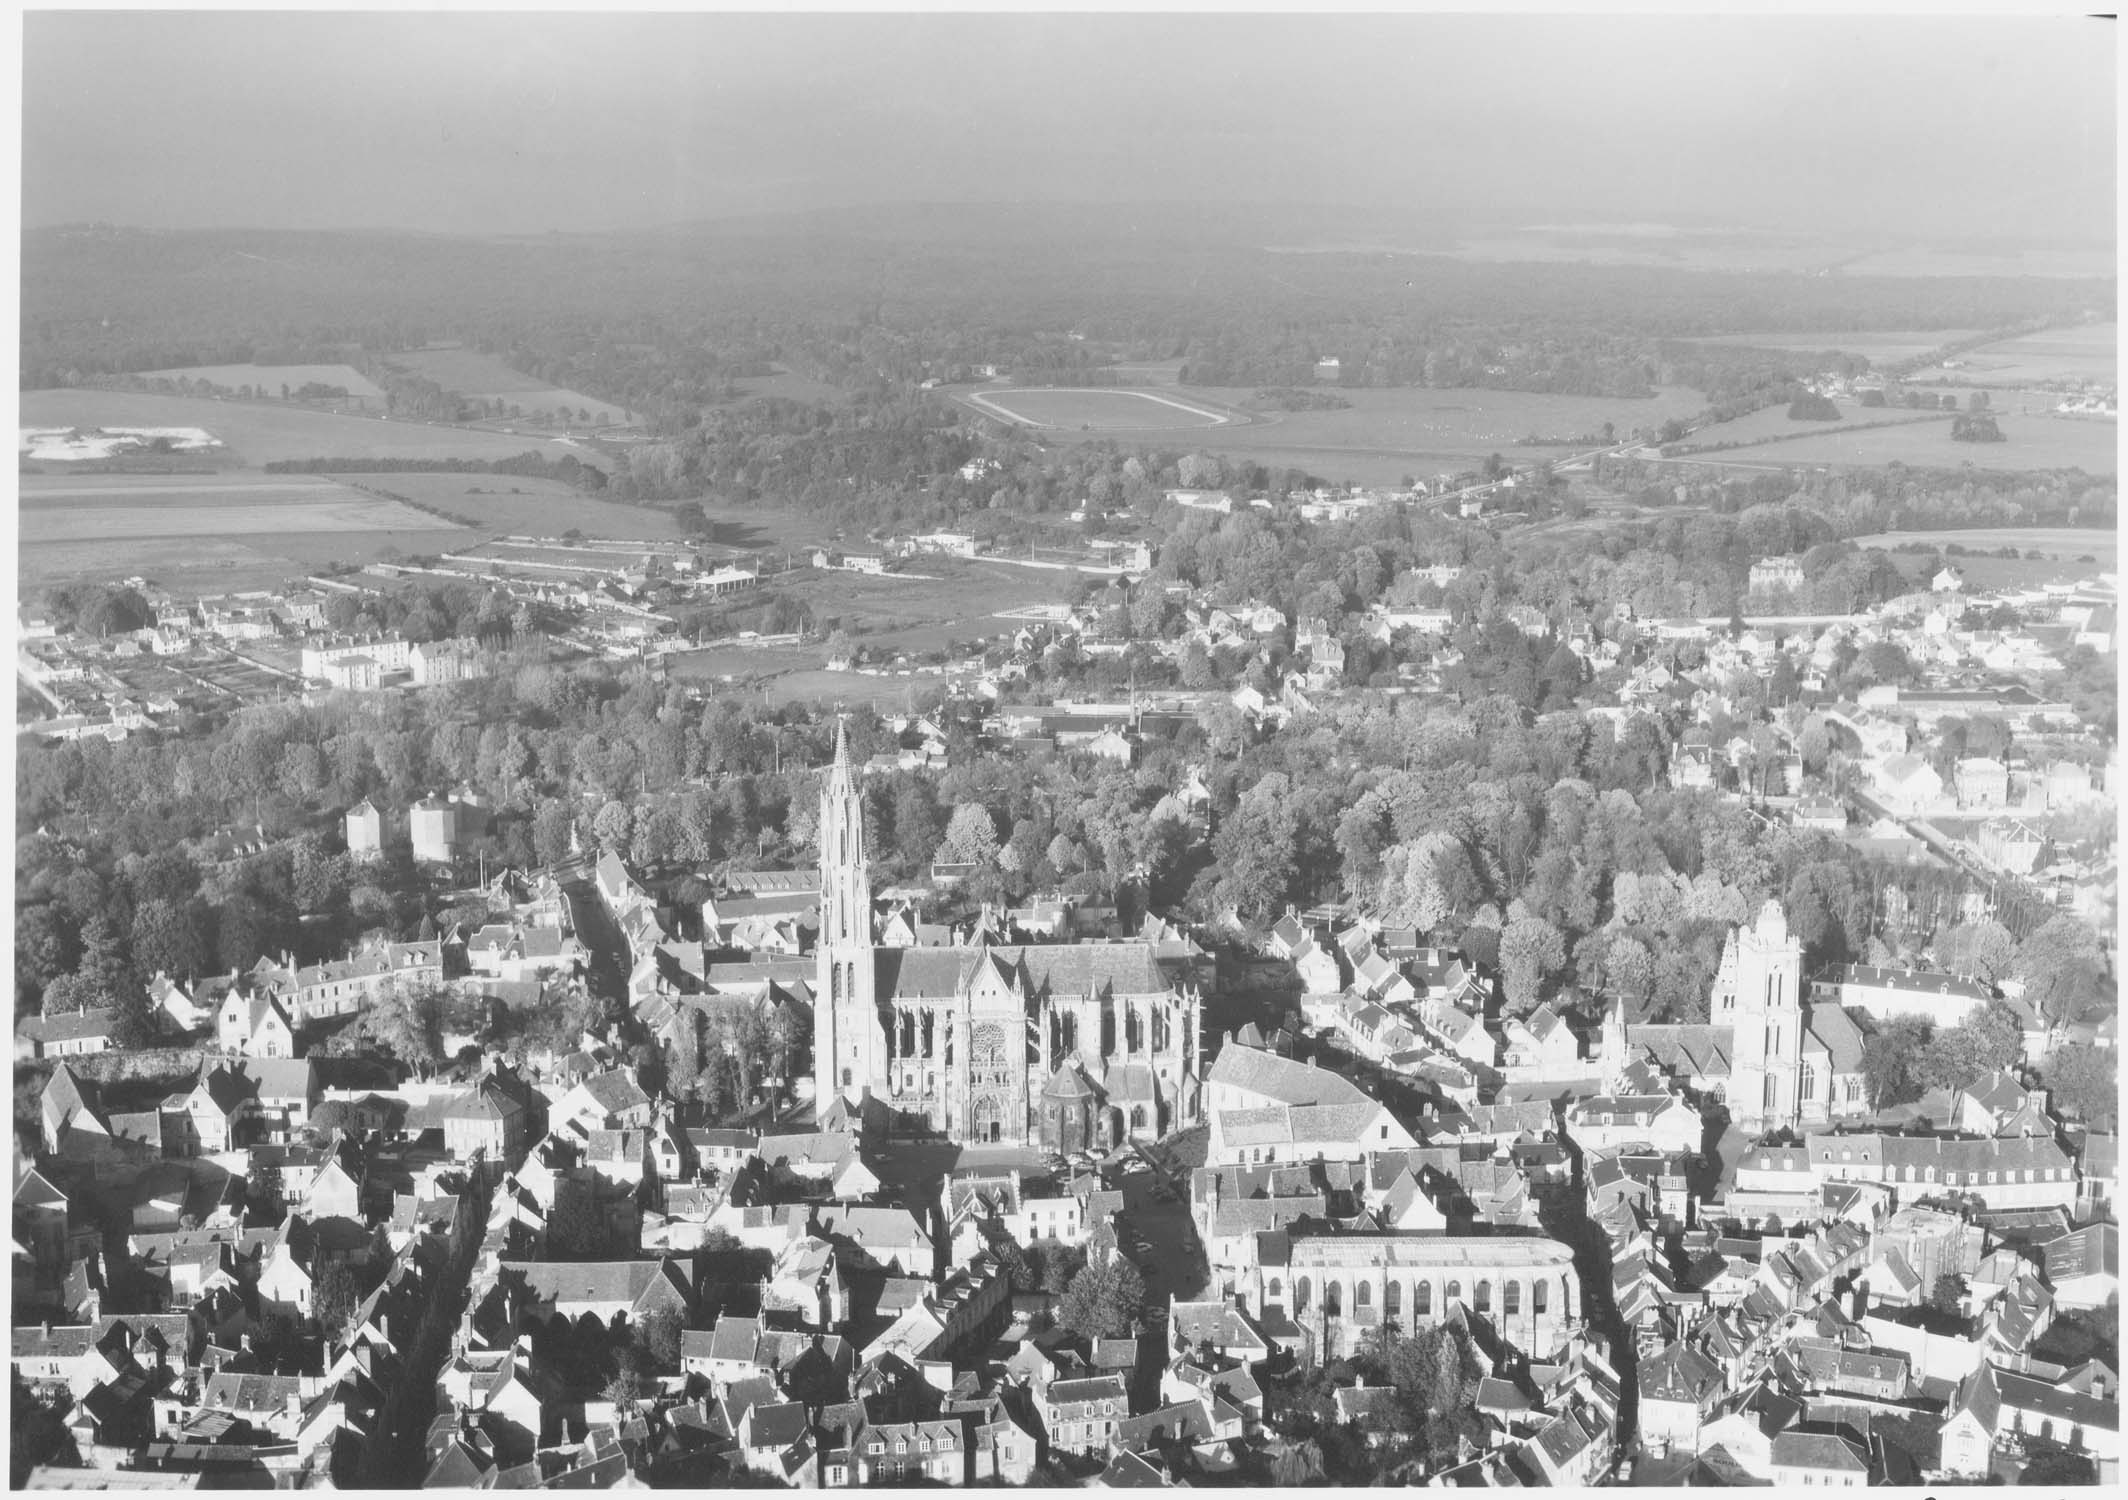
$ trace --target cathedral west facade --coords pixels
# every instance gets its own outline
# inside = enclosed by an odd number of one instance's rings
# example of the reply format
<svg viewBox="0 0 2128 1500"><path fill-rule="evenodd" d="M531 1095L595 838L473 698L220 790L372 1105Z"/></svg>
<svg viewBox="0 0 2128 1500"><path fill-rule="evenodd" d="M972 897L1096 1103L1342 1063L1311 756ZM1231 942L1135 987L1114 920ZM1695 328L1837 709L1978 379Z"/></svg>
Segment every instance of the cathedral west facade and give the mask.
<svg viewBox="0 0 2128 1500"><path fill-rule="evenodd" d="M1200 997L1181 975L1167 971L1151 944L1137 942L910 948L883 946L875 938L860 796L840 730L835 757L824 782L818 831L821 863L821 922L816 953L814 1061L816 1092L823 1114L836 1098L853 1109L882 1109L890 1131L976 1144L1013 1144L1066 1152L1111 1148L1130 1138L1153 1139L1197 1120L1199 1106Z"/></svg>

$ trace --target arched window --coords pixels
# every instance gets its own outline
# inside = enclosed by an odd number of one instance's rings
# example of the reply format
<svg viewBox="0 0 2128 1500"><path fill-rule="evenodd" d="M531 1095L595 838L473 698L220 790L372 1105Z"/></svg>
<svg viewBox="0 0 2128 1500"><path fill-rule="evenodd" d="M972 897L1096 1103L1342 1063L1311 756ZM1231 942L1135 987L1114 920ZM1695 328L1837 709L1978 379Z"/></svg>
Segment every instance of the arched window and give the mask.
<svg viewBox="0 0 2128 1500"><path fill-rule="evenodd" d="M1145 1107L1141 1104L1132 1105L1130 1116L1130 1121L1132 1129L1141 1129L1145 1127L1147 1120Z"/></svg>
<svg viewBox="0 0 2128 1500"><path fill-rule="evenodd" d="M1520 1312L1521 1290L1521 1283L1511 1280L1505 1280L1502 1287L1503 1315L1514 1316Z"/></svg>
<svg viewBox="0 0 2128 1500"><path fill-rule="evenodd" d="M1421 1281L1415 1284L1414 1293L1414 1317L1430 1317L1432 1310L1432 1299L1431 1282Z"/></svg>
<svg viewBox="0 0 2128 1500"><path fill-rule="evenodd" d="M1462 1296L1460 1281L1452 1280L1447 1283L1444 1293L1444 1307L1460 1300Z"/></svg>
<svg viewBox="0 0 2128 1500"><path fill-rule="evenodd" d="M1385 1285L1384 1304L1384 1316L1394 1319L1400 1316L1402 1311L1402 1284L1390 1279Z"/></svg>
<svg viewBox="0 0 2128 1500"><path fill-rule="evenodd" d="M1481 1279L1474 1284L1474 1310L1481 1313L1490 1312L1492 1300L1492 1286L1489 1280Z"/></svg>
<svg viewBox="0 0 2128 1500"><path fill-rule="evenodd" d="M1311 1283L1307 1275L1296 1278L1295 1289L1295 1315L1304 1315L1309 1311L1311 1304Z"/></svg>
<svg viewBox="0 0 2128 1500"><path fill-rule="evenodd" d="M1532 1309L1534 1313L1542 1315L1547 1311L1548 1293L1548 1283L1543 1280L1538 1280L1532 1284Z"/></svg>
<svg viewBox="0 0 2128 1500"><path fill-rule="evenodd" d="M1323 1289L1323 1303L1325 1318L1338 1318L1342 1316L1342 1287L1336 1280L1328 1280Z"/></svg>
<svg viewBox="0 0 2128 1500"><path fill-rule="evenodd" d="M1275 1301L1281 1299L1283 1295L1282 1279L1274 1276L1269 1280L1267 1288L1267 1299Z"/></svg>
<svg viewBox="0 0 2128 1500"><path fill-rule="evenodd" d="M1355 1288L1354 1300L1356 1309L1365 1309L1372 1306L1372 1290L1371 1283L1366 1281L1360 1281Z"/></svg>

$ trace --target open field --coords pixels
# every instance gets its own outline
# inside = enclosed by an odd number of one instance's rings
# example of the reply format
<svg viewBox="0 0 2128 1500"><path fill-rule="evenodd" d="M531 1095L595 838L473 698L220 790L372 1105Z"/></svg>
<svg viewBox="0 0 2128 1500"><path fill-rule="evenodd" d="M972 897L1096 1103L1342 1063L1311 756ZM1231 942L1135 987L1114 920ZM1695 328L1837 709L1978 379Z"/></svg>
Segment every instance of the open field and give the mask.
<svg viewBox="0 0 2128 1500"><path fill-rule="evenodd" d="M165 584L215 590L266 585L332 561L365 560L391 548L403 553L445 551L471 535L409 506L359 493L324 478L149 475L28 476L20 489L18 577L23 589L75 579L145 575Z"/></svg>
<svg viewBox="0 0 2128 1500"><path fill-rule="evenodd" d="M1845 425L1745 448L1688 457L1751 465L1822 464L1876 466L1896 461L1918 467L1956 468L1967 463L1987 471L2079 468L2092 475L2117 473L2116 422L2021 411L2004 401L1995 412L2005 440L1999 443L1962 443L1950 439L1952 413L1931 421L1860 430ZM1773 415L1786 424L1785 410Z"/></svg>
<svg viewBox="0 0 2128 1500"><path fill-rule="evenodd" d="M1139 387L1171 387L1178 384L1184 359L1176 358L1162 361L1120 362L1110 367L1120 381Z"/></svg>
<svg viewBox="0 0 2128 1500"><path fill-rule="evenodd" d="M291 393L308 383L343 388L352 396L377 401L383 398L382 390L350 365L336 364L271 365L235 364L189 367L141 372L145 377L201 381L233 392L248 385L276 398L285 386Z"/></svg>
<svg viewBox="0 0 2128 1500"><path fill-rule="evenodd" d="M1289 467L1332 480L1394 486L1406 475L1429 478L1474 467L1492 452L1524 462L1564 456L1564 448L1522 446L1525 436L1572 438L1597 434L1608 420L1620 435L1676 417L1690 417L1705 407L1701 395L1683 387L1664 387L1651 399L1558 396L1476 389L1340 389L1348 408L1322 411L1255 413L1249 423L1191 433L1188 445L1268 467ZM1233 408L1253 397L1255 388L1175 388L1179 397ZM1077 434L1054 433L1045 439L1079 440Z"/></svg>
<svg viewBox="0 0 2128 1500"><path fill-rule="evenodd" d="M1208 428L1247 421L1241 414L1194 402L1186 398L1118 388L988 388L963 394L960 399L989 415L1034 427L1106 433Z"/></svg>
<svg viewBox="0 0 2128 1500"><path fill-rule="evenodd" d="M2013 546L2022 551L2040 551L2051 557L2068 559L2081 555L2095 555L2103 561L2115 554L2119 540L2118 531L2090 528L2009 527L1922 531L1896 531L1852 538L1859 547L1889 548L1915 543L1938 547L1951 545L1990 550Z"/></svg>
<svg viewBox="0 0 2128 1500"><path fill-rule="evenodd" d="M2090 555L2101 559L2095 563L2078 563L2072 558L2027 559L2023 558L1959 557L1952 560L1965 576L1967 592L1976 594L2001 589L2030 589L2050 583L2073 583L2091 578L2100 571L2114 571L2118 562L2110 548ZM1913 579L1917 589L1926 587L1924 558L1913 554L1895 554L1893 559L1902 572Z"/></svg>
<svg viewBox="0 0 2128 1500"><path fill-rule="evenodd" d="M1945 432L1952 413L1927 413L1900 407L1864 407L1849 399L1834 402L1840 414L1838 421L1811 421L1790 419L1785 405L1765 408L1734 419L1700 428L1685 439L1681 447L1687 450L1705 445L1796 438L1901 420L1924 421L1943 425ZM1747 459L1748 451L1736 456Z"/></svg>
<svg viewBox="0 0 2128 1500"><path fill-rule="evenodd" d="M1689 339L1680 342L1739 347L1813 352L1834 351L1865 357L1878 365L1914 357L1974 335L1978 330L1944 330L1790 333L1730 334Z"/></svg>
<svg viewBox="0 0 2128 1500"><path fill-rule="evenodd" d="M515 370L495 357L468 348L444 348L393 354L389 363L467 397L483 400L497 399L526 413L561 409L590 411L590 420L599 425L618 425L630 420L619 404L569 389L550 387L537 378Z"/></svg>
<svg viewBox="0 0 2128 1500"><path fill-rule="evenodd" d="M692 681L743 680L818 668L824 660L825 642L814 638L802 646L783 645L757 646L728 642L694 650L669 654L663 658L669 672L676 678Z"/></svg>
<svg viewBox="0 0 2128 1500"><path fill-rule="evenodd" d="M544 387L544 381L515 370L496 357L466 347L443 347L393 353L388 363L466 395L508 395L536 391Z"/></svg>
<svg viewBox="0 0 2128 1500"><path fill-rule="evenodd" d="M776 583L777 590L804 600L823 630L833 618L845 618L865 625L860 644L899 651L935 649L949 641L994 636L1008 627L995 614L1017 606L1068 599L1074 587L1073 574L929 556L911 564L923 578L872 577L854 573L801 573Z"/></svg>
<svg viewBox="0 0 2128 1500"><path fill-rule="evenodd" d="M2071 249L2038 249L2007 253L1986 253L1913 247L1879 252L1844 261L1835 267L1836 274L1867 277L1878 276L1900 277L1909 276L2100 278L2113 276L2117 268L2111 251Z"/></svg>
<svg viewBox="0 0 2128 1500"><path fill-rule="evenodd" d="M241 505L162 507L79 506L24 511L19 538L26 548L45 542L101 541L114 543L175 537L267 535L278 537L307 532L458 531L455 527L396 503L361 497L350 500L285 504L269 502Z"/></svg>
<svg viewBox="0 0 2128 1500"><path fill-rule="evenodd" d="M883 709L904 707L918 693L953 680L944 674L918 673L907 676L875 676L854 672L831 672L824 670L800 670L779 677L765 687L764 696L772 706L798 701L851 705L862 703Z"/></svg>
<svg viewBox="0 0 2128 1500"><path fill-rule="evenodd" d="M473 522L478 529L500 533L557 536L574 527L588 536L634 539L664 539L680 535L669 512L653 508L618 504L588 496L561 481L504 475L426 474L357 475L367 485L432 505Z"/></svg>
<svg viewBox="0 0 2128 1500"><path fill-rule="evenodd" d="M1960 355L1958 368L1932 366L1917 373L1916 378L1982 385L2016 385L2046 382L2081 381L2112 385L2118 381L2117 323L2102 323L2056 329L1984 345Z"/></svg>
<svg viewBox="0 0 2128 1500"><path fill-rule="evenodd" d="M288 406L81 389L41 389L21 392L19 421L23 427L196 427L210 432L227 446L231 466L259 466L272 461L331 457L506 458L534 449L551 458L582 450L540 439L422 423L329 413Z"/></svg>
<svg viewBox="0 0 2128 1500"><path fill-rule="evenodd" d="M733 405L759 398L770 397L821 404L835 403L844 399L844 392L836 386L800 375L780 367L775 373L763 376L741 377L733 382L742 392Z"/></svg>

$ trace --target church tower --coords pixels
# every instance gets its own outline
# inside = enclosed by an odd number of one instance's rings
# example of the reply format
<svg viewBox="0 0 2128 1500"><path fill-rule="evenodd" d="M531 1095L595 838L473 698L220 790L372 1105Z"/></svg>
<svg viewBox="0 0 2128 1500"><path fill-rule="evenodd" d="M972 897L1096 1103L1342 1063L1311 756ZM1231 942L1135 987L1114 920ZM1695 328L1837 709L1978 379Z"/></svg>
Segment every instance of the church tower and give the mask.
<svg viewBox="0 0 2128 1500"><path fill-rule="evenodd" d="M824 779L817 833L820 857L820 926L816 946L814 1059L817 1113L823 1118L838 1095L854 1101L880 1077L881 1030L875 1012L871 893L865 853L862 798L850 768L845 724L838 722L834 760Z"/></svg>
<svg viewBox="0 0 2128 1500"><path fill-rule="evenodd" d="M1754 925L1735 939L1733 986L1717 981L1716 1022L1731 1018L1733 1028L1731 1085L1727 1094L1731 1118L1752 1128L1764 1130L1794 1124L1797 1118L1802 1046L1802 944L1791 935L1778 901L1768 900ZM1724 970L1729 971L1729 954L1724 955Z"/></svg>

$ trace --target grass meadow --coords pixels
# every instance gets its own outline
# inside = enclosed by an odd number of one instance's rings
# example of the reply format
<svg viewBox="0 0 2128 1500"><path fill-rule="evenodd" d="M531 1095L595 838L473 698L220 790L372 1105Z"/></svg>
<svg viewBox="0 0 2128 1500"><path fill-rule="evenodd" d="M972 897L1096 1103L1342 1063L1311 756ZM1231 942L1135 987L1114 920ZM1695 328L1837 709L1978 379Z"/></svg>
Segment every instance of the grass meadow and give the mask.
<svg viewBox="0 0 2128 1500"><path fill-rule="evenodd" d="M1837 425L1789 423L1784 410L1770 413L1770 419L1802 431L1778 440L1724 452L1682 456L1755 465L1811 464L1877 466L1898 462L1917 467L1956 468L1969 463L1979 470L2016 471L2075 468L2096 476L2118 473L2117 424L2107 419L2064 416L2038 410L2019 411L2012 397L2005 397L1994 411L2005 440L1998 443L1965 443L1951 439L1952 414L1928 421L1864 429L1849 421ZM1724 434L1736 423L1695 434L1695 442ZM1755 413L1746 423L1769 417L1769 413Z"/></svg>
<svg viewBox="0 0 2128 1500"><path fill-rule="evenodd" d="M362 482L433 506L466 519L480 532L555 537L572 528L591 536L627 539L668 539L681 534L668 510L620 504L591 497L560 481L507 475L423 474L364 475Z"/></svg>
<svg viewBox="0 0 2128 1500"><path fill-rule="evenodd" d="M1041 428L1104 433L1134 432L1210 428L1247 420L1239 414L1195 402L1181 393L1171 396L1118 388L986 388L962 394L961 399L982 413Z"/></svg>

